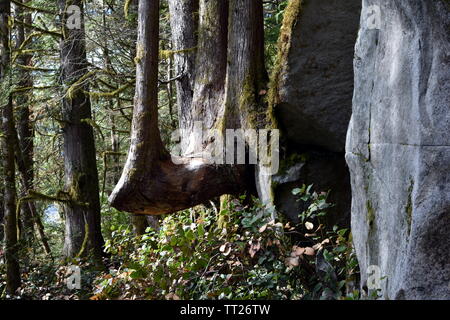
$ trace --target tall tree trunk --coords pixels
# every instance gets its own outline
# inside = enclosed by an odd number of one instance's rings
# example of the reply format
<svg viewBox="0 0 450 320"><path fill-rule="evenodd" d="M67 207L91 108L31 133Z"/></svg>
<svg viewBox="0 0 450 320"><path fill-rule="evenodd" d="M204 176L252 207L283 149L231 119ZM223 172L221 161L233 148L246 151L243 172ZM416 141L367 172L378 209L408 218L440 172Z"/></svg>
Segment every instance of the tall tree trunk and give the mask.
<svg viewBox="0 0 450 320"><path fill-rule="evenodd" d="M4 181L3 177L4 177L3 163L3 159L0 157L0 206L0 242L4 240L4 191Z"/></svg>
<svg viewBox="0 0 450 320"><path fill-rule="evenodd" d="M253 171L245 165L211 164L210 160L199 156L195 146L199 144L203 148L208 148L214 140L213 136L207 135L203 141L191 134L197 120L202 121L202 129L216 129L223 133L225 129L248 128L255 128L261 125L258 114L260 105L259 89L263 88L265 76L263 60L263 38L262 1L247 0L230 2L230 19L228 19L227 1L212 1L202 0L200 4L199 41L197 56L202 66L197 66L192 104L180 116L180 128L187 128L181 137L188 140L184 145L182 158L170 157L161 142L157 118L157 56L156 21L150 22L149 18L157 19L157 11L149 15L150 4L141 4L139 22L138 56L136 96L132 130L132 142L126 165L119 182L110 197L110 202L114 207L129 212L154 215L174 212L196 205L223 194L236 194L249 189L249 175ZM228 34L226 21L230 23Z"/></svg>
<svg viewBox="0 0 450 320"><path fill-rule="evenodd" d="M239 128L275 129L275 124L267 111L267 105L264 99L264 95L267 90L268 78L264 61L264 31L263 8L262 0L230 0L230 20L228 44L227 89L225 106L233 107L225 110L225 127L230 128ZM250 149L249 153L258 158L258 162L254 167L254 186L262 203L273 208L273 196L271 176L278 160L279 151L276 145L271 143L278 140L278 130L267 131L268 136L263 137L261 129L258 138L258 146L261 146L261 139L269 138L270 146L267 150L259 149L260 150ZM256 146L255 137L250 136L247 141ZM273 210L273 218L277 211Z"/></svg>
<svg viewBox="0 0 450 320"><path fill-rule="evenodd" d="M14 140L15 130L13 110L11 95L3 90L2 95L0 98L0 105L2 109L2 148L4 179L4 205L5 227L5 240L6 274L6 289L9 294L14 294L20 285L20 274L18 256L16 204L14 145L10 142ZM9 73L10 63L9 31L10 1L2 1L0 5L0 57L1 61L0 66L0 75L1 87L10 89L11 81Z"/></svg>
<svg viewBox="0 0 450 320"><path fill-rule="evenodd" d="M197 39L196 34L198 26L197 14L199 5L199 0L169 0L170 23L172 32L172 50L174 50L175 72L177 77L180 76L176 83L177 101L179 117L180 127L185 129L185 125L189 124L189 119L183 118L189 114L194 92L195 70L195 62ZM222 1L213 1L216 2L224 2Z"/></svg>
<svg viewBox="0 0 450 320"><path fill-rule="evenodd" d="M192 134L195 124L201 121L203 130L218 129L224 134L223 120L225 108L224 104L226 87L227 61L228 14L228 1L206 1L202 0L200 3L199 14L199 32L198 48L196 58L196 81L194 87L195 90L191 106L185 110L182 119L180 117L180 127L186 129L182 133L181 142L182 154L186 156L195 156L196 151L198 144L206 144L210 141L216 142L213 137L207 135L203 137L203 141L198 141L198 137ZM181 124L182 120L186 123Z"/></svg>
<svg viewBox="0 0 450 320"><path fill-rule="evenodd" d="M13 142L15 153L17 166L20 176L25 195L28 195L29 191L33 191L33 180L30 179L28 168L24 159L25 159L20 144L18 135L15 130L13 134L14 139ZM51 254L51 250L46 236L44 230L44 226L39 215L34 201L25 201L21 206L21 212L24 205L27 205L28 212L31 216L32 221L31 222L35 224L43 246L45 253L49 255ZM28 241L30 241L30 234L27 238Z"/></svg>
<svg viewBox="0 0 450 320"><path fill-rule="evenodd" d="M268 80L264 62L264 38L263 15L263 8L261 0L229 0L230 4L230 21L228 37L228 53L226 106L230 106L226 112L226 118L225 120L227 128L253 128L264 127L265 113L265 107L261 100L260 90L265 88Z"/></svg>
<svg viewBox="0 0 450 320"><path fill-rule="evenodd" d="M76 83L87 71L87 60L86 56L83 5L83 0L59 0L58 4L61 11L64 37L60 44L61 50L61 78L65 89L62 107L64 122L63 130L64 146L65 182L66 191L72 202L64 207L66 219L64 253L67 257L73 257L79 254L91 254L96 258L100 257L102 253L103 238L101 233L100 218L99 183L96 162L96 154L93 130L86 119L91 119L91 110L90 97L87 93L89 89L86 83ZM77 5L81 10L81 29L67 29L66 24L68 16L66 9L70 5Z"/></svg>
<svg viewBox="0 0 450 320"><path fill-rule="evenodd" d="M120 177L119 159L120 159L119 153L120 151L120 143L116 125L116 118L113 112L111 111L107 113L111 124L110 140L112 156L111 154L113 164L110 166L112 169L112 173L110 174L108 184L115 185ZM108 46L108 39L105 37L103 45L103 54L105 68L109 74L113 72L111 61L110 52ZM103 9L102 13L103 23L103 28L106 30L108 27L106 20L107 7L104 0L103 2ZM110 110L113 110L115 98L111 98L108 102ZM134 1L132 1L131 10L135 9ZM120 99L121 98L117 97L117 103L120 104ZM106 184L106 181L103 183ZM104 178L106 179L106 175ZM107 191L110 192L111 190Z"/></svg>
<svg viewBox="0 0 450 320"><path fill-rule="evenodd" d="M17 133L14 133L14 141L16 161L22 184L21 196L23 197L27 195L29 191L34 190L34 130L31 121L31 116L30 99L26 90L24 93L20 93L15 97L18 113ZM30 200L21 204L20 209L20 216L22 220L23 229L22 236L30 246L34 237L34 225L36 225L44 250L47 254L51 254L49 243L44 231L44 227L36 208L35 203ZM19 69L19 75L20 77L18 86L22 88L29 88L33 87L33 81L30 71L26 69ZM16 48L24 50L26 47L20 48L25 42L28 32L22 23L17 25L17 41ZM31 13L24 13L23 7L19 5L15 8L19 20L29 25L33 24L32 23ZM20 65L28 66L32 67L32 56L28 54L19 54L17 60ZM28 0L23 1L24 4L30 1Z"/></svg>
<svg viewBox="0 0 450 320"><path fill-rule="evenodd" d="M27 90L25 92L17 95L15 100L18 108L18 118L17 129L19 140L19 147L21 151L24 168L24 184L21 191L22 197L27 195L27 190L33 190L34 179L33 160L33 153L34 143L33 145L34 134L30 119L31 114L29 102L30 101ZM22 203L20 210L20 214L23 224L23 230L22 234L25 240L29 242L33 239L34 230L33 219L33 214L30 207L31 203ZM33 87L33 81L29 70L25 69L20 69L19 76L19 87ZM18 34L16 47L19 49L24 42L26 38L27 33L23 24L19 24L17 31ZM16 10L19 20L31 25L31 13L24 14L22 6L17 6ZM31 66L31 60L32 56L28 54L19 54L17 60L20 65Z"/></svg>
<svg viewBox="0 0 450 320"><path fill-rule="evenodd" d="M0 184L0 241L4 241L3 240L5 236L5 226L4 228L5 220L5 208L3 200L5 196L5 189L3 186L3 158L2 160L0 156L0 177L2 177Z"/></svg>
<svg viewBox="0 0 450 320"><path fill-rule="evenodd" d="M150 222L153 225L158 223L157 217L149 217L152 219L147 220L145 215L135 214L130 216L130 221L133 227L133 231L135 235L139 236L144 234L146 229L149 225ZM139 4L140 0L132 0L130 6L129 11L133 13L132 17L138 17ZM114 180L116 184L120 176L120 167L118 164L119 160L117 156L117 164L116 168L117 180ZM138 29L138 22L137 18L135 19L130 19L130 22L134 28ZM136 56L136 47L132 47L132 56ZM134 39L136 42L137 38ZM136 35L137 36L137 31Z"/></svg>

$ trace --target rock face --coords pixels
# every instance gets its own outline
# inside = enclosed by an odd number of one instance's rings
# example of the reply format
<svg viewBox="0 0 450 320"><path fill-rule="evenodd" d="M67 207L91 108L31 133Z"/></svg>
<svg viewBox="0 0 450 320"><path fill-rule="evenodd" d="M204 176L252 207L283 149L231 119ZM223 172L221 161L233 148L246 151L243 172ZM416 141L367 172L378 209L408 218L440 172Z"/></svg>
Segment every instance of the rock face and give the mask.
<svg viewBox="0 0 450 320"><path fill-rule="evenodd" d="M380 267L382 297L386 299L450 299L450 65L448 33L450 26L449 2L444 0L425 0L405 1L383 0L365 0L354 60L355 82L352 117L347 137L346 159L351 171L352 195L352 232L361 270L361 281L363 285L374 278L367 274L370 265Z"/></svg>
<svg viewBox="0 0 450 320"><path fill-rule="evenodd" d="M276 186L274 192L276 208L295 221L302 209L300 204L291 194L292 189L303 184L313 184L316 191L331 191L329 200L336 205L332 213L331 222L349 226L351 195L349 174L344 155L346 134L351 114L353 87L353 54L358 31L361 5L361 0L291 0L285 14L280 39L280 53L275 71L274 81L278 94L273 109L284 139L281 149L284 158L279 175L272 178Z"/></svg>
<svg viewBox="0 0 450 320"><path fill-rule="evenodd" d="M280 99L277 109L277 116L286 133L289 140L298 145L310 145L319 147L335 152L344 152L345 146L345 138L351 114L351 102L353 91L353 70L352 66L354 47L358 30L361 5L361 0L303 0L297 21L293 27L291 35L291 44L280 80Z"/></svg>

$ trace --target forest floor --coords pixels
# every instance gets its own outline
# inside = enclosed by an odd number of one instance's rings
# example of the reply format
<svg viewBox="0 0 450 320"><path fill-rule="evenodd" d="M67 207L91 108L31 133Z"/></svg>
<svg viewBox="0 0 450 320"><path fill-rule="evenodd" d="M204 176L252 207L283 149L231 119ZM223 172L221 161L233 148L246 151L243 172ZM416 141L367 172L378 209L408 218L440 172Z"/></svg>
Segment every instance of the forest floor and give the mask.
<svg viewBox="0 0 450 320"><path fill-rule="evenodd" d="M104 247L105 255L102 263L93 263L88 259L51 259L37 249L28 248L28 260L22 266L22 285L15 297L5 296L4 265L0 263L0 288L3 298L15 299L64 300L87 299L95 300L114 299L166 299L170 300L185 299L359 299L358 282L358 267L347 229L340 229L336 226L328 227L323 224L325 215L334 207L326 201L327 193L316 193L305 186L292 192L309 205L307 211L299 213L299 223L294 224L281 218L272 220L270 211L255 201L251 205L244 205L243 199L230 201L220 210L215 207L199 207L164 217L158 232L149 227L143 235L136 236L129 225L112 226Z"/></svg>

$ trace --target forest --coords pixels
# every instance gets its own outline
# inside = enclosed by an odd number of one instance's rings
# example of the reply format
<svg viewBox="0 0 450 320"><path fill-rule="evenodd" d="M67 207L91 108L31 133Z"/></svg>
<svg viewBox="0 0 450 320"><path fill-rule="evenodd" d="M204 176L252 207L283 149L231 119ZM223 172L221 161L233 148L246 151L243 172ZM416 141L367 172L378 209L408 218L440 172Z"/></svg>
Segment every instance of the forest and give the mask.
<svg viewBox="0 0 450 320"><path fill-rule="evenodd" d="M0 215L0 299L17 300L429 300L450 300L450 62L449 55L450 1L444 0L75 0L0 0L0 106L1 110Z"/></svg>

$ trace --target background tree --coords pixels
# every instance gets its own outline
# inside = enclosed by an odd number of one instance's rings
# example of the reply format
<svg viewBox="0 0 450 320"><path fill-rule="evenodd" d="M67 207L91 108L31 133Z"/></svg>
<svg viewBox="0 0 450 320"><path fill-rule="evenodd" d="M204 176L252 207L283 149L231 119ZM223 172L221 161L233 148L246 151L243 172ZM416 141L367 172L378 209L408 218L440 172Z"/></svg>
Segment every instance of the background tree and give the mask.
<svg viewBox="0 0 450 320"><path fill-rule="evenodd" d="M15 101L18 112L17 133L18 131L18 143L17 150L20 150L20 154L16 154L17 161L21 163L22 167L23 185L21 195L22 197L26 196L29 190L33 190L34 178L33 160L34 146L33 130L31 120L31 112L30 103L31 99L29 99L30 90L33 86L33 82L30 70L26 68L33 66L31 60L32 56L28 53L21 53L22 47L25 43L26 37L30 34L29 29L25 28L24 24L31 25L31 14L24 11L20 5L16 7L16 14L19 22L17 26L17 45L16 43L17 56L16 60L19 66L18 83L19 88L26 88L29 90L15 95ZM25 202L21 205L20 214L23 224L23 236L28 242L32 241L34 230L33 218L35 209L32 202Z"/></svg>
<svg viewBox="0 0 450 320"><path fill-rule="evenodd" d="M0 105L2 109L2 132L1 147L3 160L4 198L5 239L6 277L6 289L9 294L14 294L20 285L20 274L18 256L18 242L17 235L18 227L16 213L16 199L14 145L10 142L14 141L15 131L15 126L12 101L12 97L10 93L11 78L10 59L10 14L11 10L10 1L1 1L0 6L0 74L1 88Z"/></svg>
<svg viewBox="0 0 450 320"><path fill-rule="evenodd" d="M88 72L88 65L85 46L84 5L82 0L68 1L59 0L58 4L61 12L63 36L61 43L61 80L64 92L62 102L65 178L65 192L70 201L66 204L64 210L66 223L64 252L69 257L90 253L97 258L102 255L103 238L100 227L100 209L98 173L96 163L96 153L93 129L90 123L92 119L89 92L89 87L84 81L84 77ZM71 4L80 7L80 29L75 28L69 29L66 24L68 17L67 9Z"/></svg>
<svg viewBox="0 0 450 320"><path fill-rule="evenodd" d="M0 159L0 178L1 176L0 183L0 242L4 240L4 182L3 163L3 159Z"/></svg>

